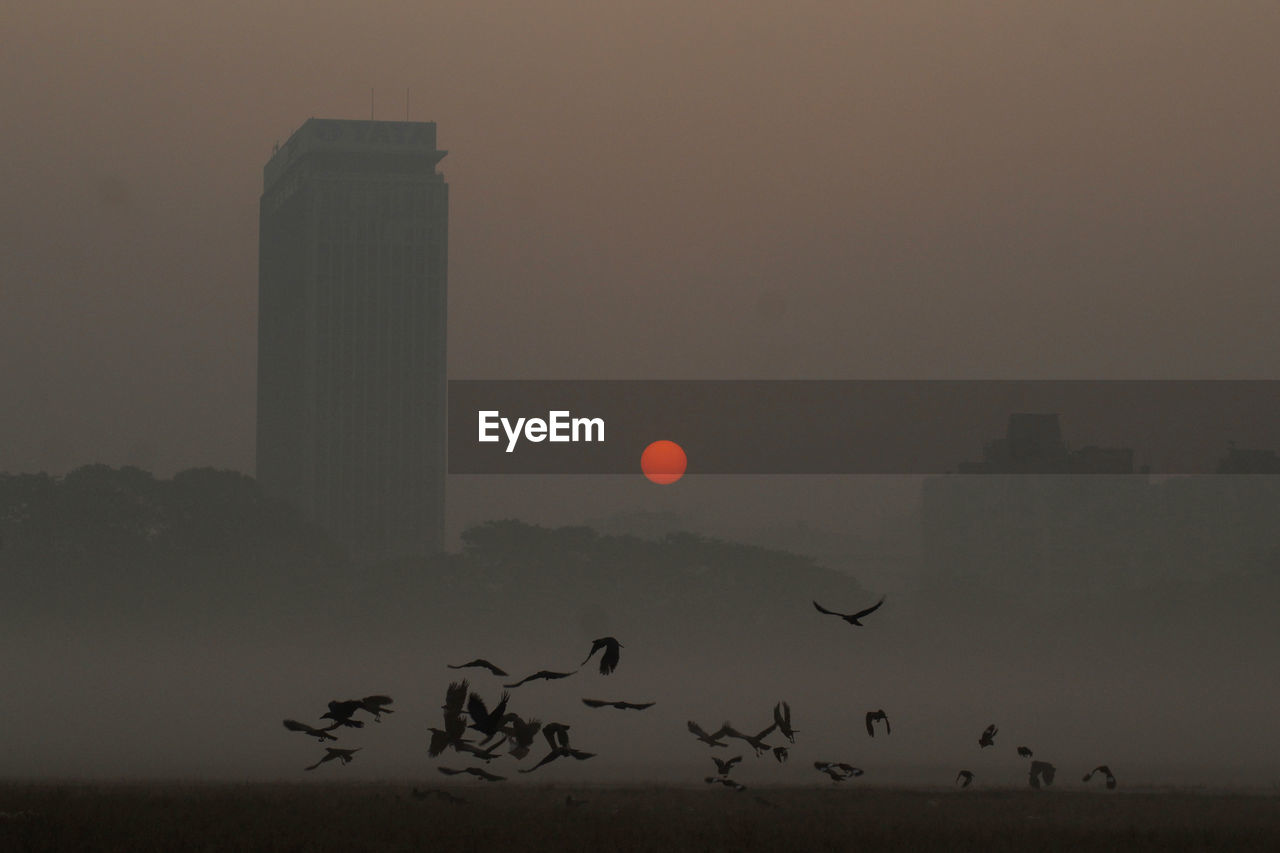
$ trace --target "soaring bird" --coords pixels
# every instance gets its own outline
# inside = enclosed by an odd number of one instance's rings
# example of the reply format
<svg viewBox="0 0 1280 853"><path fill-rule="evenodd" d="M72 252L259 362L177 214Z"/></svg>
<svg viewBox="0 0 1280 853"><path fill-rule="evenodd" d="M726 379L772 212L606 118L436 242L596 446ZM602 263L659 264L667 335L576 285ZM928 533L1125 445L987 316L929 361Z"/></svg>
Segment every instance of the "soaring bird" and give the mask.
<svg viewBox="0 0 1280 853"><path fill-rule="evenodd" d="M630 709L635 710L643 710L656 704L655 702L635 703L624 701L607 701L583 698L582 702L589 707L593 708L610 707L617 709L624 710Z"/></svg>
<svg viewBox="0 0 1280 853"><path fill-rule="evenodd" d="M467 711L473 723L470 727L486 735L486 740L496 735L501 727L503 717L510 695L504 691L499 702L490 712L482 699L477 693L472 692L467 702Z"/></svg>
<svg viewBox="0 0 1280 853"><path fill-rule="evenodd" d="M478 668L484 668L490 671L493 675L501 677L506 677L508 673L487 660L478 658L460 665L445 665L451 669Z"/></svg>
<svg viewBox="0 0 1280 853"><path fill-rule="evenodd" d="M340 760L343 765L350 763L353 759L355 752L359 751L359 748L349 749L342 749L330 747L326 747L326 755L314 764L303 769L312 770L324 763L335 759Z"/></svg>
<svg viewBox="0 0 1280 853"><path fill-rule="evenodd" d="M842 782L848 779L863 775L863 770L846 763L840 763L820 761L814 761L815 768L821 772L826 773L834 782Z"/></svg>
<svg viewBox="0 0 1280 853"><path fill-rule="evenodd" d="M578 671L566 672L556 672L545 670L541 670L513 684L503 684L505 688L512 689L520 686L530 681L543 679L548 680L560 679L568 677L576 673Z"/></svg>
<svg viewBox="0 0 1280 853"><path fill-rule="evenodd" d="M873 711L867 711L865 718L865 724L868 735L874 738L875 734L874 722L878 721L883 721L886 729L886 735L891 733L890 723L886 713L883 709Z"/></svg>
<svg viewBox="0 0 1280 853"><path fill-rule="evenodd" d="M1025 746L1018 746L1017 749L1017 754L1021 757L1032 757L1033 753L1031 749Z"/></svg>
<svg viewBox="0 0 1280 853"><path fill-rule="evenodd" d="M1108 765L1100 765L1083 777L1084 782L1089 782L1094 774L1101 774L1105 776L1107 790L1114 790L1117 785L1116 779Z"/></svg>
<svg viewBox="0 0 1280 853"><path fill-rule="evenodd" d="M531 768L520 770L521 773L530 773L551 762L563 757L571 757L580 761L595 757L595 754L574 749L567 746L553 748L544 758Z"/></svg>
<svg viewBox="0 0 1280 853"><path fill-rule="evenodd" d="M732 768L742 760L742 756L740 755L727 760L723 760L713 756L712 759L715 763L721 776L726 776L731 772Z"/></svg>
<svg viewBox="0 0 1280 853"><path fill-rule="evenodd" d="M600 648L605 650L599 664L600 673L606 675L611 674L616 669L620 656L619 651L622 646L614 637L602 637L594 640L589 655L581 665L585 665Z"/></svg>
<svg viewBox="0 0 1280 853"><path fill-rule="evenodd" d="M968 787L972 782L974 778L974 774L968 770L960 770L956 780L962 788Z"/></svg>
<svg viewBox="0 0 1280 853"><path fill-rule="evenodd" d="M749 744L758 756L762 752L772 749L769 745L762 740L777 728L777 723L771 724L756 735L743 734L727 724L721 730L725 737L731 737L743 740Z"/></svg>
<svg viewBox="0 0 1280 853"><path fill-rule="evenodd" d="M326 740L337 740L336 736L329 733L332 727L324 729L319 729L292 719L285 719L283 722L284 727L290 731L303 732L311 736L316 737L318 741L323 742Z"/></svg>
<svg viewBox="0 0 1280 853"><path fill-rule="evenodd" d="M850 614L844 614L824 608L815 601L813 603L816 609L823 614L834 615L839 617L848 623L855 626L862 626L860 619L872 613L882 606L885 599L883 595L879 602L869 608Z"/></svg>
<svg viewBox="0 0 1280 853"><path fill-rule="evenodd" d="M1029 783L1032 788L1041 789L1041 779L1043 779L1044 785L1049 786L1053 784L1056 768L1051 764L1047 762L1036 760L1032 760L1029 772Z"/></svg>
<svg viewBox="0 0 1280 853"><path fill-rule="evenodd" d="M506 777L496 775L477 767L470 767L462 769L454 769L441 766L437 768L443 774L450 775L469 774L490 782L503 781Z"/></svg>
<svg viewBox="0 0 1280 853"><path fill-rule="evenodd" d="M704 781L708 784L721 784L734 790L739 792L747 790L746 786L734 780L724 777L719 777L707 776Z"/></svg>
<svg viewBox="0 0 1280 853"><path fill-rule="evenodd" d="M994 744L994 736L997 734L998 730L995 724L990 724L984 731L978 741L981 748L985 748Z"/></svg>
<svg viewBox="0 0 1280 853"><path fill-rule="evenodd" d="M376 722L380 722L381 715L395 713L387 706L393 702L390 696L382 695L371 695L365 697L359 701L361 708L374 716Z"/></svg>
<svg viewBox="0 0 1280 853"><path fill-rule="evenodd" d="M794 744L796 731L792 728L791 721L791 712L788 702L782 701L775 705L774 712L774 719L777 729L786 737L789 742Z"/></svg>
<svg viewBox="0 0 1280 853"><path fill-rule="evenodd" d="M321 715L321 719L331 719L334 723L333 729L340 726L356 728L363 727L363 721L351 719L355 712L361 709L362 705L361 700L349 700L345 701L329 701L328 706L329 710Z"/></svg>
<svg viewBox="0 0 1280 853"><path fill-rule="evenodd" d="M711 747L727 747L727 744L720 740L732 728L726 723L713 734L709 734L695 722L691 720L687 724L688 730L695 735L697 739Z"/></svg>

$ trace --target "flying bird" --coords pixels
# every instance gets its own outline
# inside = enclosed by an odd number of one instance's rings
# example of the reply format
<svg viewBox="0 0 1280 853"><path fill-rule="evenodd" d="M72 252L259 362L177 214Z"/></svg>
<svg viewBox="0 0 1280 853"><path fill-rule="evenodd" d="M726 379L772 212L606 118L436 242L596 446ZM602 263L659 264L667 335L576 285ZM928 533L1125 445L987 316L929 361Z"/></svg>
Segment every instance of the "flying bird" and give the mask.
<svg viewBox="0 0 1280 853"><path fill-rule="evenodd" d="M777 729L786 737L789 742L794 744L796 731L791 727L791 711L788 703L783 701L775 705L774 712L774 719Z"/></svg>
<svg viewBox="0 0 1280 853"><path fill-rule="evenodd" d="M441 766L437 768L443 774L450 775L469 774L490 782L503 781L506 777L496 775L477 767L471 767L463 769L454 769Z"/></svg>
<svg viewBox="0 0 1280 853"><path fill-rule="evenodd" d="M504 688L513 689L533 680L552 680L566 678L576 673L578 671L566 672L556 672L545 670L541 670L513 684L504 684Z"/></svg>
<svg viewBox="0 0 1280 853"><path fill-rule="evenodd" d="M345 727L360 728L364 725L362 721L351 719L355 712L361 709L362 705L361 700L349 700L345 701L329 701L328 706L329 710L321 715L321 719L331 719L335 724L330 728Z"/></svg>
<svg viewBox="0 0 1280 853"><path fill-rule="evenodd" d="M995 724L991 724L985 729L978 742L981 748L985 748L994 744L994 736L997 734L998 730Z"/></svg>
<svg viewBox="0 0 1280 853"><path fill-rule="evenodd" d="M724 777L717 777L709 776L704 778L707 784L721 784L734 790L739 792L747 790L746 786L734 780Z"/></svg>
<svg viewBox="0 0 1280 853"><path fill-rule="evenodd" d="M687 724L688 730L695 735L697 739L711 747L727 747L727 745L720 740L730 729L729 725L726 723L713 734L709 734L691 719Z"/></svg>
<svg viewBox="0 0 1280 853"><path fill-rule="evenodd" d="M376 722L380 722L381 714L388 714L395 713L387 706L393 702L390 696L380 695L371 695L359 700L360 707L374 716Z"/></svg>
<svg viewBox="0 0 1280 853"><path fill-rule="evenodd" d="M478 668L483 668L489 670L494 676L504 677L509 676L507 672L501 669L486 659L478 658L460 665L445 665L451 669Z"/></svg>
<svg viewBox="0 0 1280 853"><path fill-rule="evenodd" d="M495 736L501 727L503 717L510 695L504 691L499 702L490 712L482 699L477 693L471 692L467 705L467 711L473 722L470 727L486 735L486 740Z"/></svg>
<svg viewBox="0 0 1280 853"><path fill-rule="evenodd" d="M343 765L350 763L353 759L355 752L359 751L359 748L349 749L343 749L330 747L326 747L326 755L314 764L303 769L310 771L318 767L322 764L336 759L341 761Z"/></svg>
<svg viewBox="0 0 1280 853"><path fill-rule="evenodd" d="M1037 760L1033 760L1030 767L1029 774L1029 783L1032 788L1041 789L1041 780L1042 778L1045 786L1051 786L1054 780L1056 769L1053 765L1047 762Z"/></svg>
<svg viewBox="0 0 1280 853"><path fill-rule="evenodd" d="M428 748L428 754L432 757L438 757L447 748L451 747L458 751L463 744L470 743L463 738L467 727L465 719L460 715L450 715L445 718L445 730L429 727L432 736Z"/></svg>
<svg viewBox="0 0 1280 853"><path fill-rule="evenodd" d="M772 748L762 740L777 728L777 723L771 724L756 735L750 735L739 732L726 723L721 731L725 737L731 737L743 740L753 748L757 756L762 752Z"/></svg>
<svg viewBox="0 0 1280 853"><path fill-rule="evenodd" d="M789 757L789 751L787 747L778 746L773 749L772 753L778 763L785 763Z"/></svg>
<svg viewBox="0 0 1280 853"><path fill-rule="evenodd" d="M451 682L447 688L445 702L441 707L444 712L446 718L461 715L468 696L469 688L469 682L465 679L459 682Z"/></svg>
<svg viewBox="0 0 1280 853"><path fill-rule="evenodd" d="M882 708L876 711L867 711L865 718L865 724L868 735L874 738L875 734L874 722L883 721L887 734L891 733L890 723L886 713Z"/></svg>
<svg viewBox="0 0 1280 853"><path fill-rule="evenodd" d="M742 756L740 755L727 760L723 760L713 756L712 759L715 763L721 776L726 776L731 772L732 768L742 760Z"/></svg>
<svg viewBox="0 0 1280 853"><path fill-rule="evenodd" d="M1017 754L1021 757L1032 757L1033 753L1031 749L1025 746L1018 746L1017 749Z"/></svg>
<svg viewBox="0 0 1280 853"><path fill-rule="evenodd" d="M527 722L514 713L507 713L504 718L502 732L507 735L511 743L510 754L518 760L521 760L528 755L534 739L541 728L541 722L533 717Z"/></svg>
<svg viewBox="0 0 1280 853"><path fill-rule="evenodd" d="M574 749L567 746L553 748L544 758L531 768L520 770L521 773L529 773L534 771L543 766L563 757L570 757L580 761L586 760L595 757L595 753L586 752Z"/></svg>
<svg viewBox="0 0 1280 853"><path fill-rule="evenodd" d="M599 664L600 673L606 675L611 674L617 667L620 656L619 651L622 646L614 637L602 637L594 640L589 655L581 665L585 665L598 650L605 649Z"/></svg>
<svg viewBox="0 0 1280 853"><path fill-rule="evenodd" d="M1114 790L1117 785L1116 779L1108 765L1100 765L1083 777L1083 781L1088 783L1095 774L1101 774L1105 776L1107 790Z"/></svg>
<svg viewBox="0 0 1280 853"><path fill-rule="evenodd" d="M551 749L564 748L569 746L569 733L570 726L566 724L555 722L546 724L542 728L542 732Z"/></svg>
<svg viewBox="0 0 1280 853"><path fill-rule="evenodd" d="M814 767L821 772L825 773L835 782L842 782L848 779L863 775L864 770L845 763L839 763L820 761L814 761Z"/></svg>
<svg viewBox="0 0 1280 853"><path fill-rule="evenodd" d="M582 702L589 707L593 708L610 707L622 710L644 710L656 704L655 702L635 703L623 701L607 701L583 698Z"/></svg>
<svg viewBox="0 0 1280 853"><path fill-rule="evenodd" d="M956 780L962 788L967 788L972 782L974 778L973 772L966 770L960 770Z"/></svg>
<svg viewBox="0 0 1280 853"><path fill-rule="evenodd" d="M839 617L848 623L855 626L862 626L860 619L872 613L881 607L885 599L883 595L879 602L869 608L850 614L845 614L827 609L813 601L814 607L821 613L829 615L834 615Z"/></svg>
<svg viewBox="0 0 1280 853"><path fill-rule="evenodd" d="M284 727L290 731L303 732L310 736L315 737L321 742L328 740L337 740L336 736L329 733L333 727L323 729L319 729L292 719L285 719L283 722Z"/></svg>

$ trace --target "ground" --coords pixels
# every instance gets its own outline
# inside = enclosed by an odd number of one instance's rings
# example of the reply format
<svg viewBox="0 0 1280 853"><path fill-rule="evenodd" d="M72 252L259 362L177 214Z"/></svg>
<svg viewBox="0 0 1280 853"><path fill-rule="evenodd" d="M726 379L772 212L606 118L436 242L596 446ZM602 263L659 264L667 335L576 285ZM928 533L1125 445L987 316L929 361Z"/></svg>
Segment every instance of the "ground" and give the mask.
<svg viewBox="0 0 1280 853"><path fill-rule="evenodd" d="M413 785L0 785L0 850L41 851L420 851L613 851L944 850L949 851L1280 850L1280 792L1226 793L1189 791L907 790L844 784L813 788L760 788L738 793L718 785L692 788L542 787L476 783L443 788L433 779L416 787L421 791L447 790L467 800L459 805L432 794L417 798ZM568 795L584 803L566 806Z"/></svg>

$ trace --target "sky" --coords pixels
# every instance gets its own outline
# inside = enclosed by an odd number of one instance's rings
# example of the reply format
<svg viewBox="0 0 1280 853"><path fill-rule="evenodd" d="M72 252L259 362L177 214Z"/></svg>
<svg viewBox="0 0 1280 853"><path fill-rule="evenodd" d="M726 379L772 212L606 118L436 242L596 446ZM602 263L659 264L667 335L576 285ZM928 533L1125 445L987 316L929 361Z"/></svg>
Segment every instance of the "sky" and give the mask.
<svg viewBox="0 0 1280 853"><path fill-rule="evenodd" d="M767 2L614 4L490 2L138 3L33 2L6 13L7 47L0 59L0 112L7 128L0 188L0 471L62 471L86 462L135 463L164 474L201 464L253 472L255 411L257 200L272 147L309 117L368 118L394 119L409 118L436 121L451 193L449 376L460 378L1277 378L1280 252L1280 87L1280 9L1268 2L888 3Z"/></svg>

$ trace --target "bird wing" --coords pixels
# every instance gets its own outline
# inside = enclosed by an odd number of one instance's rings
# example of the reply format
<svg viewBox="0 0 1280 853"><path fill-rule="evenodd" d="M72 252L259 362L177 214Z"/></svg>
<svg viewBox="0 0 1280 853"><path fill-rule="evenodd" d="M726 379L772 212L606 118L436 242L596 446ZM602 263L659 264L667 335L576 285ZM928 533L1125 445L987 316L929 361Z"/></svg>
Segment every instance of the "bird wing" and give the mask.
<svg viewBox="0 0 1280 853"><path fill-rule="evenodd" d="M589 707L594 708L598 708L613 705L614 703L601 700L583 698L582 702Z"/></svg>
<svg viewBox="0 0 1280 853"><path fill-rule="evenodd" d="M486 725L490 719L490 713L487 709L482 697L477 693L472 692L467 702L467 711L475 725Z"/></svg>
<svg viewBox="0 0 1280 853"><path fill-rule="evenodd" d="M691 720L687 722L687 729L701 739L710 739L710 735L695 722Z"/></svg>
<svg viewBox="0 0 1280 853"><path fill-rule="evenodd" d="M593 643L590 651L587 657L580 665L585 665L591 658L598 651L606 645L604 641L600 639L596 639Z"/></svg>
<svg viewBox="0 0 1280 853"><path fill-rule="evenodd" d="M853 619L860 619L874 612L882 606L885 600L884 596L874 605L866 609L853 614Z"/></svg>
<svg viewBox="0 0 1280 853"><path fill-rule="evenodd" d="M437 768L440 773L447 775L458 775L467 771L463 770L459 770L441 766Z"/></svg>
<svg viewBox="0 0 1280 853"><path fill-rule="evenodd" d="M869 736L874 737L874 720L875 716L873 712L867 712L865 720L866 729Z"/></svg>
<svg viewBox="0 0 1280 853"><path fill-rule="evenodd" d="M817 610L823 614L839 616L843 618L845 614L843 614L827 609L820 605L814 600L812 603Z"/></svg>
<svg viewBox="0 0 1280 853"><path fill-rule="evenodd" d="M657 703L651 701L642 703L622 702L616 704L624 709L643 710L652 706Z"/></svg>
<svg viewBox="0 0 1280 853"><path fill-rule="evenodd" d="M886 734L891 734L891 727L889 719L885 713L881 712L881 717L884 721L886 725Z"/></svg>

